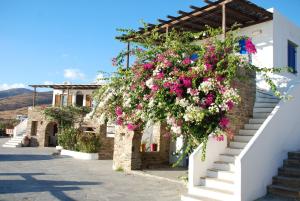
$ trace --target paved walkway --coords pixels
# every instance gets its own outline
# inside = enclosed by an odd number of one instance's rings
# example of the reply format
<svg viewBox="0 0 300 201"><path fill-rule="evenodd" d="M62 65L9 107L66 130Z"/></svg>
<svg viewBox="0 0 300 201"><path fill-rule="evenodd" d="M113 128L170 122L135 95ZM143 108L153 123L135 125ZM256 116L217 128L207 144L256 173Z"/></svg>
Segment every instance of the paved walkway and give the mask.
<svg viewBox="0 0 300 201"><path fill-rule="evenodd" d="M112 161L85 161L64 157L60 157L52 156L54 148L2 148L2 144L9 139L0 138L0 201L52 201L56 200L67 201L71 201L75 200L82 201L155 201L180 201L180 194L186 191L185 187L181 184L152 178L112 171Z"/></svg>

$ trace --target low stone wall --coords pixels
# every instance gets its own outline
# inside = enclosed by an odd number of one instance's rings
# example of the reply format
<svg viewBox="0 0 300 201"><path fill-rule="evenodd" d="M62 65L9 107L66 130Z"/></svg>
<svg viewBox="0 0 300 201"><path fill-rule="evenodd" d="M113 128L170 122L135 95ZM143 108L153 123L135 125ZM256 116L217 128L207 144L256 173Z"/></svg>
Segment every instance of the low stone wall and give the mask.
<svg viewBox="0 0 300 201"><path fill-rule="evenodd" d="M107 125L105 124L103 124L99 126L99 130L100 140L101 145L99 150L98 152L100 161L101 160L111 160L113 159L114 145L114 138L110 137L107 137Z"/></svg>

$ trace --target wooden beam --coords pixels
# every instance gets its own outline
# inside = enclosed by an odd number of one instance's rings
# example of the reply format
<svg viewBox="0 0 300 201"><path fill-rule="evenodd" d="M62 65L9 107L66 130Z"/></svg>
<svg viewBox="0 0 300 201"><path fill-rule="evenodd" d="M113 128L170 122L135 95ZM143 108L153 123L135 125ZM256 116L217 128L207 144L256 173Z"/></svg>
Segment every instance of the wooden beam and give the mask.
<svg viewBox="0 0 300 201"><path fill-rule="evenodd" d="M188 29L190 27L196 28L196 30L200 30L199 31L204 29L204 26L199 25L194 23L191 21L185 21L181 22L185 25L187 25ZM174 20L176 19L176 17L168 15L167 17Z"/></svg>
<svg viewBox="0 0 300 201"><path fill-rule="evenodd" d="M262 13L266 15L267 15L267 16L272 18L273 16L273 14L271 12L267 11L262 8L255 5L253 6L249 5L249 3L244 0L236 0L237 2L241 4L246 8L253 11L253 10L257 12Z"/></svg>
<svg viewBox="0 0 300 201"><path fill-rule="evenodd" d="M203 24L212 26L217 27L221 25L211 20L203 18L206 16L208 15L206 15L204 16L200 18L200 17L196 19L195 19L192 21L202 22ZM186 12L179 10L178 13L181 14L187 14Z"/></svg>
<svg viewBox="0 0 300 201"><path fill-rule="evenodd" d="M31 106L35 107L36 103L36 87L34 87L33 98L33 105Z"/></svg>

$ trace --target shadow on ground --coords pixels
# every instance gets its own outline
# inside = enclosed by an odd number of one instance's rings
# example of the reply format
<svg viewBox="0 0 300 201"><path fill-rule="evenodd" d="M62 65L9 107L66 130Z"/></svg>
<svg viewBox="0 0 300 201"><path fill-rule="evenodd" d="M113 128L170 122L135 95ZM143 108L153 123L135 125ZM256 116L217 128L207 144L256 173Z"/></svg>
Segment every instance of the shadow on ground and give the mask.
<svg viewBox="0 0 300 201"><path fill-rule="evenodd" d="M69 191L80 190L80 186L95 185L99 185L102 183L100 182L76 181L68 181L46 180L40 180L34 177L37 176L47 176L47 174L41 173L0 173L0 190L0 194L13 194L17 193L40 192L48 192L50 193L59 200L70 201L76 200L65 194L65 191ZM19 176L22 178L18 179L6 180L1 179L4 175L4 177L11 176Z"/></svg>
<svg viewBox="0 0 300 201"><path fill-rule="evenodd" d="M27 155L23 154L25 155L11 154L0 154L0 161L29 161L46 160L50 160L54 158L53 156L49 155Z"/></svg>

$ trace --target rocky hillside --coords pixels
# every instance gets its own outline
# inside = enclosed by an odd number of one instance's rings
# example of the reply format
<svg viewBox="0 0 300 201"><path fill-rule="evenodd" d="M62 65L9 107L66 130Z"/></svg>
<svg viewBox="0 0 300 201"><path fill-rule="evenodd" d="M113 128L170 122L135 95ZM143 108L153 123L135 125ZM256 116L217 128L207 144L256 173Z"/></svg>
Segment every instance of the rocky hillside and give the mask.
<svg viewBox="0 0 300 201"><path fill-rule="evenodd" d="M27 114L27 107L32 106L33 93L31 90L25 89L11 89L4 91L0 91L0 118L6 119L9 118L15 118L16 114ZM37 97L36 104L39 105L47 105L52 103L52 92L39 92L38 94L37 92Z"/></svg>

